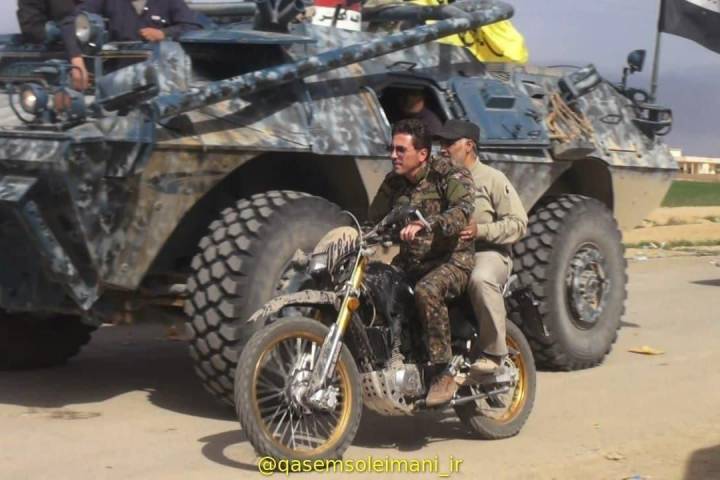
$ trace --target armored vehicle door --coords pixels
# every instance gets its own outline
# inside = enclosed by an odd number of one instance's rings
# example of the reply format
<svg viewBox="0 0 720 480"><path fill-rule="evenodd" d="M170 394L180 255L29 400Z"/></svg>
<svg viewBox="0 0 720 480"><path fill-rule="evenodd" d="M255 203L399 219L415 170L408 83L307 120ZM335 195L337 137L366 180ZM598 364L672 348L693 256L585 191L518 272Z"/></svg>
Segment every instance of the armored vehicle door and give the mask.
<svg viewBox="0 0 720 480"><path fill-rule="evenodd" d="M491 146L530 147L547 147L549 143L548 134L543 122L542 114L535 109L530 98L513 84L489 77L454 77L449 81L449 86L463 107L468 119L481 127L480 144Z"/></svg>
<svg viewBox="0 0 720 480"><path fill-rule="evenodd" d="M314 81L312 77L306 84L311 101L309 103L309 129L313 153L328 155L349 155L357 157L382 157L386 156L389 139L389 125L375 93L372 89L358 86L353 78L333 78L326 80ZM337 77L337 72L330 72L327 77Z"/></svg>

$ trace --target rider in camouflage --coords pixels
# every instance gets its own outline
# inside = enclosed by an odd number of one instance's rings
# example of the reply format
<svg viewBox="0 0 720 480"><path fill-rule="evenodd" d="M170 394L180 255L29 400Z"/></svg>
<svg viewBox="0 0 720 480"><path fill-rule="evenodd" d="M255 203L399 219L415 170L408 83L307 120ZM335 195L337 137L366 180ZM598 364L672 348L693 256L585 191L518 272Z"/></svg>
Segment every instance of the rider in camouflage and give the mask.
<svg viewBox="0 0 720 480"><path fill-rule="evenodd" d="M392 263L403 269L415 285L415 298L419 316L427 335L427 344L431 362L441 373L434 378L426 400L428 406L440 405L450 400L458 388L452 373L446 368L452 357L451 352L449 318L446 302L462 294L466 286L474 264L473 242L459 239L460 232L467 226L473 214L474 186L468 170L454 166L444 159L432 157L430 153L432 139L427 127L417 119L399 121L394 127L390 154L394 169L385 179L370 209L370 219L376 223L396 205L402 204L416 206L427 220L428 225L416 219L402 229L400 236L402 241L399 254Z"/></svg>

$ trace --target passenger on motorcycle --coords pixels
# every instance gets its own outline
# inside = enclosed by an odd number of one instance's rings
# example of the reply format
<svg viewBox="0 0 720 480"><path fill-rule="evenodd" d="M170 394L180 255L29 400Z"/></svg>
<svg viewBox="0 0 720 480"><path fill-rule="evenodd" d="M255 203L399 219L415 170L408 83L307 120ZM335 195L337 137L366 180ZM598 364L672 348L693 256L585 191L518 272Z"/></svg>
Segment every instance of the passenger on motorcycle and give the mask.
<svg viewBox="0 0 720 480"><path fill-rule="evenodd" d="M502 365L503 359L508 353L506 342L506 312L503 289L512 271L511 245L526 234L528 218L522 203L516 191L503 173L481 162L477 148L481 129L471 122L450 119L436 135L440 140L441 154L457 166L467 168L471 173L476 187L474 213L471 222L460 234L461 239L473 241L475 245L475 265L468 284L468 292L479 328L478 340L474 346L474 352L478 357L470 368L471 374L480 375L492 374Z"/></svg>

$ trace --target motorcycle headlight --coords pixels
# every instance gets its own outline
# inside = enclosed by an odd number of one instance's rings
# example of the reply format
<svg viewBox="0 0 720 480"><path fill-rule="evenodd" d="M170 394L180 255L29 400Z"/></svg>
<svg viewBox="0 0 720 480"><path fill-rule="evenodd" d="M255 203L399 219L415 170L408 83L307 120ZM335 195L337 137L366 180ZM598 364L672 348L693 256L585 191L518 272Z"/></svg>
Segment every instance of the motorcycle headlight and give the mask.
<svg viewBox="0 0 720 480"><path fill-rule="evenodd" d="M89 53L100 50L105 42L106 33L105 28L104 21L101 16L86 12L80 12L75 19L75 36L83 50Z"/></svg>
<svg viewBox="0 0 720 480"><path fill-rule="evenodd" d="M308 266L308 273L314 276L318 275L327 270L328 266L328 255L326 251L322 253L316 253L311 256L310 262Z"/></svg>
<svg viewBox="0 0 720 480"><path fill-rule="evenodd" d="M20 104L24 111L33 115L37 115L42 112L47 108L48 100L48 93L42 86L35 84L26 84L21 87L20 94Z"/></svg>

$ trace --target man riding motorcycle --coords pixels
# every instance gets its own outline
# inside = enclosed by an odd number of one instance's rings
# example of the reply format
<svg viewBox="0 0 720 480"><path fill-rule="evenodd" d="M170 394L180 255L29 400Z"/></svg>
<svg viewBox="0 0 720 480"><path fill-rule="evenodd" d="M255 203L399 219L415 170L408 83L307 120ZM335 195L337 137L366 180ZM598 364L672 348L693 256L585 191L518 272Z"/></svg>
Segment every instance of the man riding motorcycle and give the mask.
<svg viewBox="0 0 720 480"><path fill-rule="evenodd" d="M427 346L430 360L437 372L426 399L427 406L436 406L450 401L458 388L451 370L448 365L452 358L449 319L446 302L461 295L464 291L474 264L473 242L458 235L469 223L473 215L474 187L470 172L447 161L430 155L432 138L426 126L418 120L411 119L398 122L393 127L390 157L393 163L393 172L388 174L370 208L370 221L377 222L395 206L403 204L417 207L427 221L414 220L401 230L400 237L402 241L399 254L392 263L404 270L415 287L415 300L419 317L427 335Z"/></svg>
<svg viewBox="0 0 720 480"><path fill-rule="evenodd" d="M452 407L460 420L484 439L508 438L518 433L532 410L537 382L531 348L519 327L510 321L506 327L508 354L496 372L474 379L469 370L476 357L471 349L478 336L475 316L467 302L457 301L448 307L444 302L462 294L474 265L473 240L464 240L461 233L472 219L475 190L470 172L430 153L431 140L425 126L419 120L405 120L395 124L390 148L393 170L384 181L369 211L373 224L363 228L354 216L356 227L337 227L326 234L303 263L308 279L307 288L273 298L247 320L249 324L260 326L245 345L237 364L234 389L238 418L250 442L260 456L306 459L339 458L355 437L364 407L383 416L412 415L437 407ZM390 264L373 258L377 248L395 236L400 228L400 252ZM535 304L527 292L509 287L505 295L529 309ZM412 328L420 322L423 329Z"/></svg>

